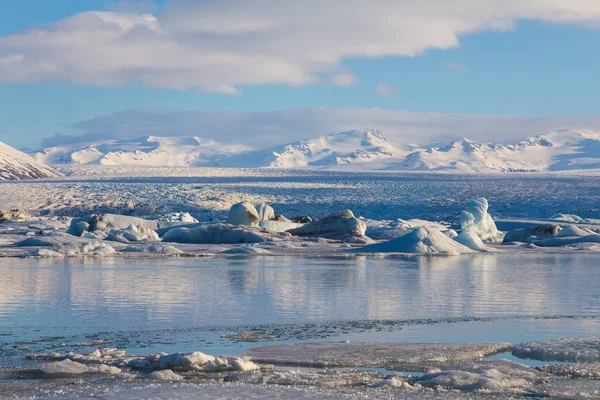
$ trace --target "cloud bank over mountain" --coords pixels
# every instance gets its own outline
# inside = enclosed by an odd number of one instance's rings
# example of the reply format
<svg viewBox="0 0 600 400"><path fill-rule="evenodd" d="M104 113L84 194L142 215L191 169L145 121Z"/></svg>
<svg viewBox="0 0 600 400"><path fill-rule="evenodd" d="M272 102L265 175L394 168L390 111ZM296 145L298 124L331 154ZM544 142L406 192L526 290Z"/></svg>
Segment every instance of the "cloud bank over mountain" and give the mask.
<svg viewBox="0 0 600 400"><path fill-rule="evenodd" d="M100 117L76 123L73 127L80 135L56 135L43 140L42 147L49 147L73 143L115 138L137 138L145 136L170 137L200 137L231 145L237 144L258 149L289 143L311 137L363 128L380 129L392 143L431 145L441 144L459 137L468 137L476 141L490 141L507 144L530 137L565 128L577 130L583 129L600 131L600 116L514 116L451 114L394 110L354 108L309 108L258 112L216 111L198 110L132 110Z"/></svg>

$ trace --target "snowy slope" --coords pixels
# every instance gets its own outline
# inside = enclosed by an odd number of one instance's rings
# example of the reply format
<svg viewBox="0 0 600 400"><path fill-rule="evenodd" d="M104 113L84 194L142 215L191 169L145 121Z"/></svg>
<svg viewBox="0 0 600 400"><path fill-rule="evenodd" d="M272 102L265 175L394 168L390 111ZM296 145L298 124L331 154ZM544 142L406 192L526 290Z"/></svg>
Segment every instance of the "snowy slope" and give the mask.
<svg viewBox="0 0 600 400"><path fill-rule="evenodd" d="M37 162L29 156L1 142L0 143L0 180L16 180L25 179L48 178L61 176L61 174L47 166Z"/></svg>
<svg viewBox="0 0 600 400"><path fill-rule="evenodd" d="M135 139L115 139L49 148L35 154L36 161L51 164L88 164L118 166L208 166L258 168L295 168L306 167L330 169L368 171L379 170L406 171L440 171L472 173L509 172L538 172L600 169L600 134L589 131L562 130L531 138L515 144L476 143L466 138L459 139L443 146L426 148L389 142L380 131L371 129L360 129L322 136L260 150L252 150L239 145L228 145L197 137L147 137Z"/></svg>
<svg viewBox="0 0 600 400"><path fill-rule="evenodd" d="M413 152L400 162L389 165L387 169L402 170L477 172L506 172L525 171L530 172L593 169L600 168L600 134L588 131L580 131L560 130L548 134L530 138L514 145L506 145L487 143L475 143L467 139L463 138L441 147L424 149Z"/></svg>
<svg viewBox="0 0 600 400"><path fill-rule="evenodd" d="M360 164L361 167L377 161L401 158L410 152L390 143L380 131L371 129L359 129L346 132L331 134L271 148L232 156L219 162L219 166L238 167L261 167L282 168L313 167L323 167L350 164Z"/></svg>
<svg viewBox="0 0 600 400"><path fill-rule="evenodd" d="M209 165L213 161L241 151L249 151L247 147L236 145L226 145L218 143L212 140L195 137L159 137L150 136L134 139L114 139L92 142L74 144L48 148L34 154L35 160L49 164L72 164L121 165L171 166L175 167L201 165Z"/></svg>

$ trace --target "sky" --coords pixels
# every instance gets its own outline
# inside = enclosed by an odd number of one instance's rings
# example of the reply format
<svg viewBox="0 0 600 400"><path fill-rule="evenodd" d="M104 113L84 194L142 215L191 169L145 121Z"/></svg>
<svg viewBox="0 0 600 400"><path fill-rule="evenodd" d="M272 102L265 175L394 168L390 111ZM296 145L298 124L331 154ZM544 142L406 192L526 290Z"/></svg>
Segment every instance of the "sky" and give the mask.
<svg viewBox="0 0 600 400"><path fill-rule="evenodd" d="M338 129L372 127L391 131L400 138L406 132L406 142L418 141L422 129L427 140L448 136L465 136L500 141L559 128L599 128L600 73L600 2L585 0L485 0L404 0L400 1L308 0L301 2L262 0L173 0L153 1L57 0L0 0L0 140L15 146L37 148L56 135L129 136L144 134L215 136L224 141L284 141ZM154 121L140 129L140 118ZM299 129L298 120L305 121L306 133Z"/></svg>

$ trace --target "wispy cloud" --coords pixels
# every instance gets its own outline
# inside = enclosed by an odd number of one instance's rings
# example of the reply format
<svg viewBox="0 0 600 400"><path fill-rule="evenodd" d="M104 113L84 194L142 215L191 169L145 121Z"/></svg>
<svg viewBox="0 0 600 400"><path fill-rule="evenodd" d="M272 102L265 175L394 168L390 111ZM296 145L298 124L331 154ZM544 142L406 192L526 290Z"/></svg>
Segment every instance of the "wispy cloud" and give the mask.
<svg viewBox="0 0 600 400"><path fill-rule="evenodd" d="M448 62L450 63L445 63L444 66L446 69L454 71L468 71L468 67L465 65L460 63L454 62Z"/></svg>
<svg viewBox="0 0 600 400"><path fill-rule="evenodd" d="M350 74L340 74L332 77L331 80L332 83L337 86L346 87L352 86L358 83L358 79L359 78L354 75Z"/></svg>
<svg viewBox="0 0 600 400"><path fill-rule="evenodd" d="M314 0L296 1L248 0L199 1L195 0L167 0L158 16L139 12L153 5L146 1L115 1L114 11L84 12L53 23L0 38L0 83L18 82L66 81L82 84L114 86L138 81L157 88L189 89L236 94L243 85L282 84L294 86L323 83L327 81L324 77L339 69L342 61L349 58L395 56L417 56L429 49L450 49L459 46L461 36L484 30L510 29L518 19L531 19L561 23L574 23L588 27L600 27L600 2L585 0L558 1L538 0L479 0L475 9L472 0L438 1L433 8L431 2L372 0L366 7L364 1Z"/></svg>
<svg viewBox="0 0 600 400"><path fill-rule="evenodd" d="M389 83L385 82L378 85L375 90L378 95L386 97L390 97L395 95L398 91L397 87L392 85Z"/></svg>

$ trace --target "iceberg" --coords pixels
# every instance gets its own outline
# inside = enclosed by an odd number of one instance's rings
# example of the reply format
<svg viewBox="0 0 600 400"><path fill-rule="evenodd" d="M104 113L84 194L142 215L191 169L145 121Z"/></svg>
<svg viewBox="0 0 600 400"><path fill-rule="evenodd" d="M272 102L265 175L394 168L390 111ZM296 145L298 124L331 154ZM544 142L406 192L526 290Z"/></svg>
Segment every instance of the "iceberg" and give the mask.
<svg viewBox="0 0 600 400"><path fill-rule="evenodd" d="M495 242L498 241L501 234L498 230L493 219L488 213L488 202L486 198L482 197L466 203L465 208L460 215L461 230L476 234L483 240Z"/></svg>
<svg viewBox="0 0 600 400"><path fill-rule="evenodd" d="M232 205L228 212L226 223L233 225L243 225L251 227L257 227L260 220L261 220L255 207L251 203L247 202L243 202Z"/></svg>
<svg viewBox="0 0 600 400"><path fill-rule="evenodd" d="M319 237L349 242L356 242L363 243L372 241L365 234L367 226L365 222L356 218L351 210L343 210L328 215L319 220L309 223L297 228L288 230L288 232L295 236L310 237Z"/></svg>
<svg viewBox="0 0 600 400"><path fill-rule="evenodd" d="M475 252L472 249L452 239L437 229L432 227L420 227L407 234L386 242L368 245L356 250L360 252L399 253L422 254L466 254Z"/></svg>

